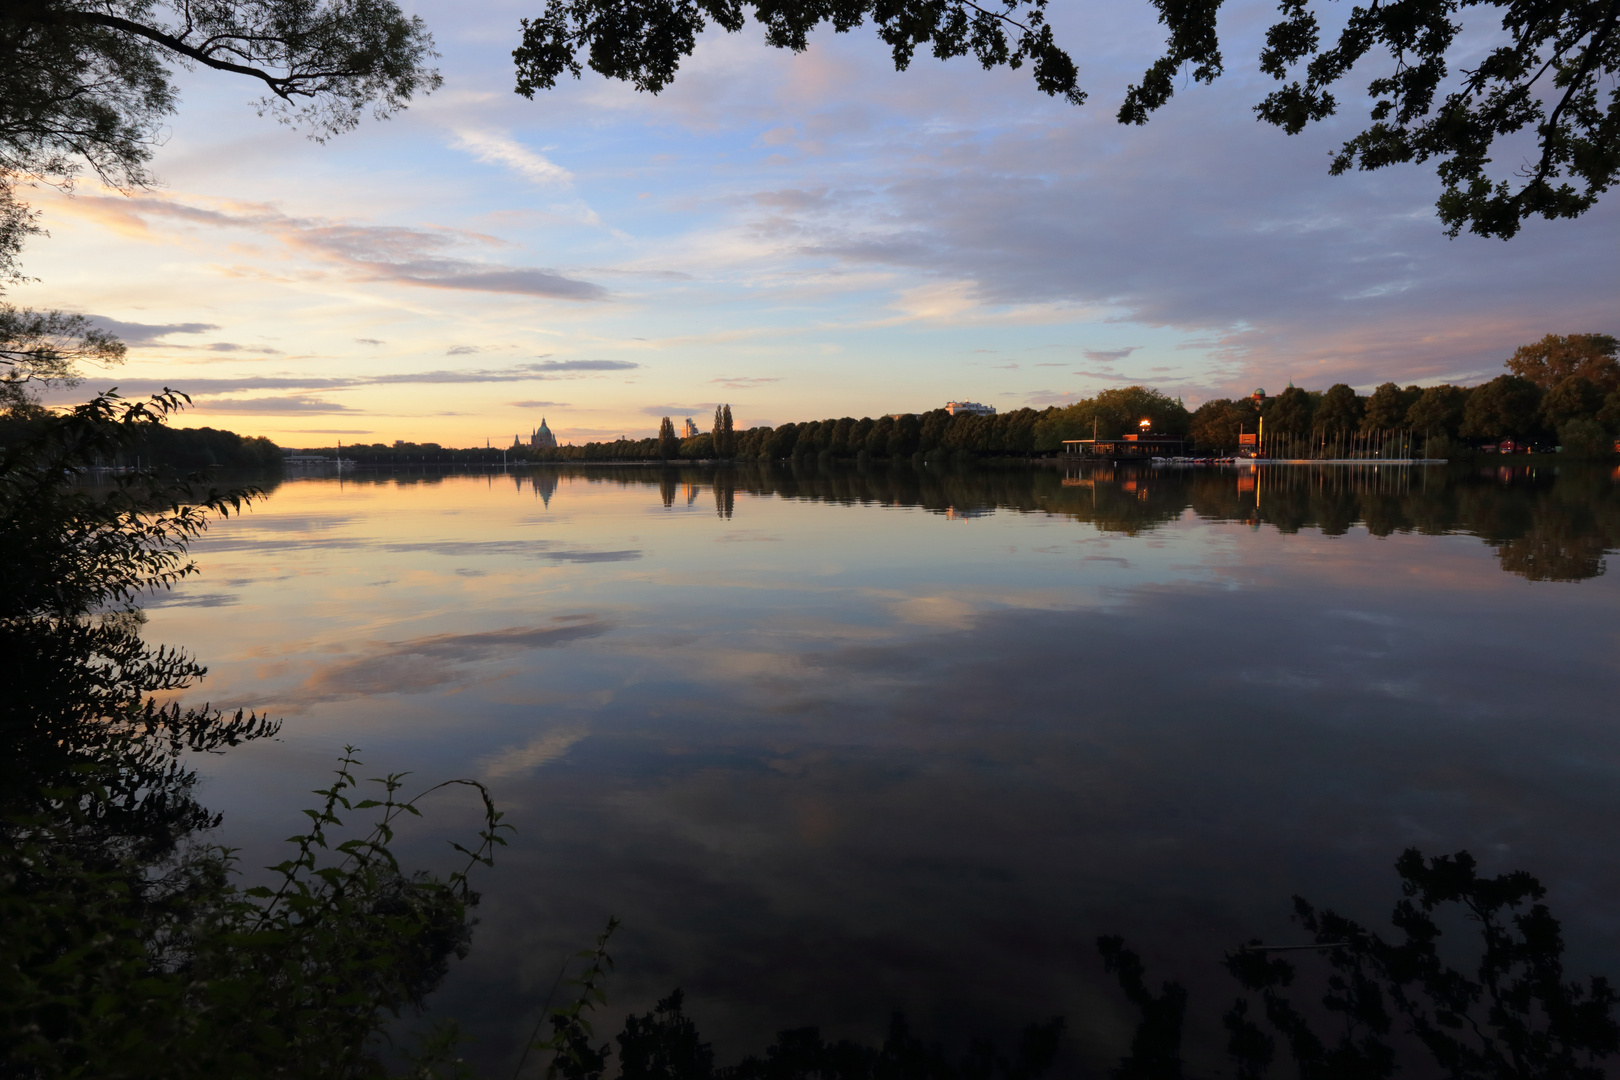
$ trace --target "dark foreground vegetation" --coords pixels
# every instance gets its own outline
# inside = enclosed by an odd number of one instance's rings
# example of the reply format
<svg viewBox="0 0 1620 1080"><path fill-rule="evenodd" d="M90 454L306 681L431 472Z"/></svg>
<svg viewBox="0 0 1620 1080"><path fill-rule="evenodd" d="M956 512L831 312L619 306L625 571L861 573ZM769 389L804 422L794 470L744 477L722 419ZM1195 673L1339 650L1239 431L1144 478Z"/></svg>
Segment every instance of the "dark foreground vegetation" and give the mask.
<svg viewBox="0 0 1620 1080"><path fill-rule="evenodd" d="M254 493L207 490L198 480L152 472L119 477L111 489L88 490L74 480L89 464L143 443L179 403L173 395L138 404L101 398L52 421L0 457L0 589L0 733L0 1074L10 1077L383 1076L375 1039L395 1015L420 1003L467 941L472 894L466 873L500 842L498 814L486 801L485 830L466 852L466 866L443 879L405 872L387 847L401 818L418 812L398 776L362 784L351 753L264 885L245 887L231 853L205 839L218 818L197 802L189 757L275 734L277 723L250 713L228 714L171 700L206 673L190 656L141 641L139 597L194 572L185 549L213 517L239 511ZM425 1064L442 1057L443 1039L422 1049Z"/></svg>
<svg viewBox="0 0 1620 1080"><path fill-rule="evenodd" d="M257 493L208 490L200 480L148 470L93 489L74 481L90 462L147 438L180 403L172 394L141 404L102 398L56 419L0 456L0 674L6 687L0 717L0 1057L5 1077L466 1077L453 1026L433 1027L411 1047L388 1040L471 944L472 872L503 842L500 814L479 785L459 780L407 797L400 775L365 782L351 750L282 861L250 887L229 852L206 839L219 819L197 801L190 757L274 735L276 722L247 712L227 714L174 700L206 673L191 657L141 641L140 597L194 572L185 549L213 517L239 512ZM1560 927L1528 873L1482 877L1468 854L1427 859L1410 850L1397 863L1403 889L1388 936L1296 898L1295 915L1309 943L1246 943L1226 957L1239 994L1224 1014L1229 1064L1212 1075L1385 1079L1404 1066L1454 1077L1598 1080L1619 1039L1610 984L1566 975ZM577 1080L1032 1080L1062 1067L1063 1018L1032 1023L1005 1051L982 1039L951 1052L915 1036L897 1014L879 1044L825 1040L815 1027L782 1031L762 1053L722 1065L675 992L608 1039L593 1028L609 999L609 930L578 962L568 1002L546 1010L519 1073ZM1121 939L1104 937L1097 949L1140 1019L1113 1076L1171 1080L1202 1073L1182 1059L1182 1027L1195 1004L1175 981L1152 987L1140 959ZM482 799L484 826L447 876L407 872L389 851L397 829L448 787ZM1129 478L1045 475L1057 497L1136 497ZM799 497L867 498L883 481L865 475L862 488L788 476ZM923 500L950 493L950 481L904 480ZM1029 489L1031 510L1046 496Z"/></svg>

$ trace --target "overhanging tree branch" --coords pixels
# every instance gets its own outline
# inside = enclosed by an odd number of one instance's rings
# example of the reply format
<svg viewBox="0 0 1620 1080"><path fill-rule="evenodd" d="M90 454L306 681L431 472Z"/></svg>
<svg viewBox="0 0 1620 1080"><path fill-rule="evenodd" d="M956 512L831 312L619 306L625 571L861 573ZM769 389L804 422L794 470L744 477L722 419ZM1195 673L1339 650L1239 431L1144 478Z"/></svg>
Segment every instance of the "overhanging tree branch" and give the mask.
<svg viewBox="0 0 1620 1080"><path fill-rule="evenodd" d="M294 95L313 96L315 91L303 89L300 84L313 80L356 77L364 73L354 70L341 70L282 76L276 76L262 69L222 60L213 54L212 46L214 42L243 39L217 35L205 43L205 47L193 47L182 39L134 21L96 12L76 12L73 16L81 21L141 37L213 69L247 76L261 80L279 97L290 101Z"/></svg>

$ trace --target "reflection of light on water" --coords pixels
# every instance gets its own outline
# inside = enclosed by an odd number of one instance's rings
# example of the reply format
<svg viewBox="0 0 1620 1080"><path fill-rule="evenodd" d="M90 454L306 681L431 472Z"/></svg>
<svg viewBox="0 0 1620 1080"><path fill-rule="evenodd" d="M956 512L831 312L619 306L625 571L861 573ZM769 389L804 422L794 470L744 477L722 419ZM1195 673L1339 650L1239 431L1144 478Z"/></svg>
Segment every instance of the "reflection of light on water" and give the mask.
<svg viewBox="0 0 1620 1080"><path fill-rule="evenodd" d="M1620 730L1607 723L1616 689L1611 643L1620 579L1593 576L1613 526L1620 470L1452 477L1394 470L1263 467L1264 507L1255 509L1256 472L1238 471L773 472L740 466L728 472L546 471L522 486L449 476L435 482L288 481L248 516L223 523L199 549L198 597L230 590L234 606L154 608L151 638L186 645L213 670L204 692L247 706L293 702L282 743L205 762L227 843L286 836L275 810L321 782L329 750L353 741L379 770L488 777L517 830L488 878L472 953L434 1007L474 1027L481 1053L499 1053L527 1000L509 988L543 980L615 911L632 934L614 1004L639 1013L678 982L700 986L704 1024L768 1036L838 1003L849 1015L992 1016L1015 1025L1117 994L1086 961L1097 933L1165 934L1180 956L1214 957L1243 938L1286 933L1291 892L1386 908L1389 860L1410 841L1439 850L1512 848L1512 861L1601 899L1559 908L1597 970L1617 970L1611 914L1620 860L1605 830L1620 810Z"/></svg>

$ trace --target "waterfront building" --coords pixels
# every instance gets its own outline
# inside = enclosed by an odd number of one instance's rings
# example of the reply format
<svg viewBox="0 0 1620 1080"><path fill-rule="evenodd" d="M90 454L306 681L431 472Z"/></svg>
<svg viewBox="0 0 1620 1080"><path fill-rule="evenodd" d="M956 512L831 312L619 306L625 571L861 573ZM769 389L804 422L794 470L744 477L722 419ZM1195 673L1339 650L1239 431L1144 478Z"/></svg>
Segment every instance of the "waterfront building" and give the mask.
<svg viewBox="0 0 1620 1080"><path fill-rule="evenodd" d="M946 411L953 416L964 414L987 416L996 414L996 409L992 406L969 401L948 401L945 406Z"/></svg>
<svg viewBox="0 0 1620 1080"><path fill-rule="evenodd" d="M1152 434L1150 420L1145 418L1139 422L1138 430L1114 439L1095 438L1063 440L1064 454L1115 461L1120 460L1181 456L1185 453L1186 443L1183 437Z"/></svg>

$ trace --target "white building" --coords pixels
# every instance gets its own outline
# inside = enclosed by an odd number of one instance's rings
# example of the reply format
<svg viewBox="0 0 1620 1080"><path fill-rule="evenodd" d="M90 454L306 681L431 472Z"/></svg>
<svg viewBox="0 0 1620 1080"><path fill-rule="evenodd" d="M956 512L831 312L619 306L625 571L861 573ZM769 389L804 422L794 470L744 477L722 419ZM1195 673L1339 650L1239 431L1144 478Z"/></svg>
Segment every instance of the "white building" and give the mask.
<svg viewBox="0 0 1620 1080"><path fill-rule="evenodd" d="M953 416L962 414L979 415L996 415L996 408L972 401L948 401L945 406L946 411Z"/></svg>
<svg viewBox="0 0 1620 1080"><path fill-rule="evenodd" d="M682 438L691 438L699 435L699 430L692 418L689 417L684 420Z"/></svg>

